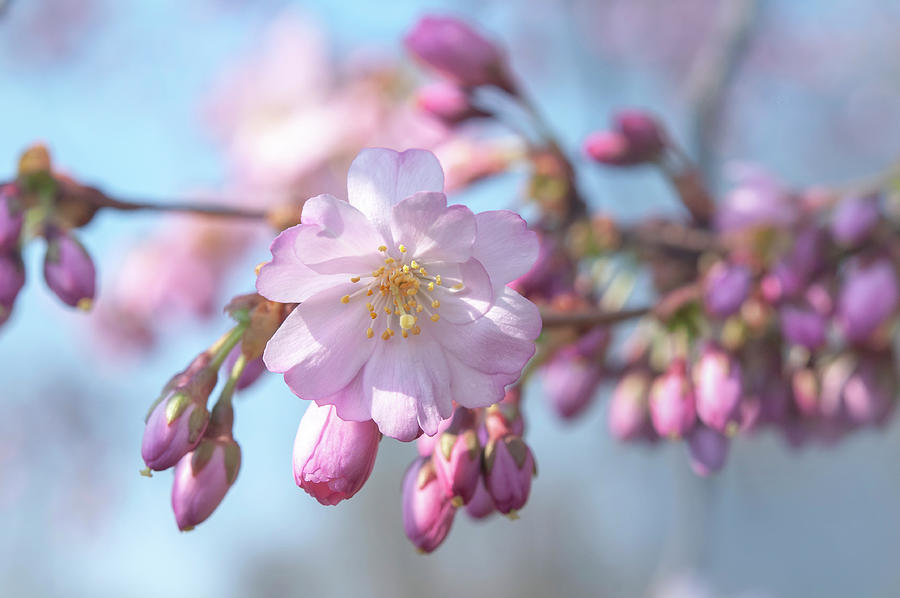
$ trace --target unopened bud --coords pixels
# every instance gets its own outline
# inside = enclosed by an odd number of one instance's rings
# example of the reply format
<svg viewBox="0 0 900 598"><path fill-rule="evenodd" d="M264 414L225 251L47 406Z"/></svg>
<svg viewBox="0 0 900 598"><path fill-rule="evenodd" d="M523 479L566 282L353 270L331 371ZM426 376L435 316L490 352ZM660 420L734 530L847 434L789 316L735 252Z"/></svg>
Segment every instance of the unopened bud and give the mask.
<svg viewBox="0 0 900 598"><path fill-rule="evenodd" d="M191 452L183 456L176 466L172 494L172 506L178 527L183 531L191 529L204 521L214 512L236 480L241 465L241 453L239 445L231 438L227 437L206 438Z"/></svg>
<svg viewBox="0 0 900 598"><path fill-rule="evenodd" d="M737 431L741 410L742 382L741 366L735 358L715 345L709 345L703 351L693 370L693 377L696 401L696 408L699 419L712 429L724 434L732 434Z"/></svg>
<svg viewBox="0 0 900 598"><path fill-rule="evenodd" d="M530 449L521 437L512 434L496 439L492 439L487 443L484 453L484 474L486 487L494 502L496 509L501 513L514 516L516 511L522 508L527 501L530 491L532 478L536 473L535 461Z"/></svg>
<svg viewBox="0 0 900 598"><path fill-rule="evenodd" d="M434 551L444 540L450 531L456 511L437 479L431 459L420 456L409 468L405 475L402 488L402 509L404 530L408 538L419 551L426 553Z"/></svg>
<svg viewBox="0 0 900 598"><path fill-rule="evenodd" d="M687 439L688 448L692 470L698 475L705 477L718 472L723 467L726 460L730 441L724 435L717 431L704 426L696 426Z"/></svg>
<svg viewBox="0 0 900 598"><path fill-rule="evenodd" d="M679 438L684 436L694 427L696 416L695 397L686 373L686 366L682 360L676 360L664 375L658 377L654 382L650 391L650 407L651 419L655 430L661 436L671 438Z"/></svg>
<svg viewBox="0 0 900 598"><path fill-rule="evenodd" d="M44 275L47 285L65 304L84 310L89 310L92 306L95 293L95 271L93 262L84 247L69 233L65 231L55 230L48 233L47 248L44 264Z"/></svg>

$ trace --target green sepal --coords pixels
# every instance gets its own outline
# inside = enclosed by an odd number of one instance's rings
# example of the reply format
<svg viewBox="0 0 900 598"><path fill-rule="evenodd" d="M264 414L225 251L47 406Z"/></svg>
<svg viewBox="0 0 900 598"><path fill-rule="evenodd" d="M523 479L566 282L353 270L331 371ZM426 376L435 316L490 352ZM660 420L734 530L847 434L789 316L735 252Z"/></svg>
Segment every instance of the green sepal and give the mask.
<svg viewBox="0 0 900 598"><path fill-rule="evenodd" d="M226 479L229 485L233 484L238 474L241 462L241 452L239 446L235 443L229 443L224 446L224 462L226 474Z"/></svg>
<svg viewBox="0 0 900 598"><path fill-rule="evenodd" d="M444 432L441 436L439 442L439 446L441 453L446 460L449 461L451 457L452 451L457 439L457 434Z"/></svg>
<svg viewBox="0 0 900 598"><path fill-rule="evenodd" d="M183 412L190 405L191 401L187 396L180 392L178 392L170 398L166 406L166 414L167 424L171 425Z"/></svg>
<svg viewBox="0 0 900 598"><path fill-rule="evenodd" d="M475 460L479 455L481 450L481 446L475 431L470 429L463 433L463 440L466 446L466 449L469 454L470 459Z"/></svg>
<svg viewBox="0 0 900 598"><path fill-rule="evenodd" d="M213 455L216 447L216 443L208 440L204 440L195 448L192 454L191 466L192 468L192 474L195 478L209 462Z"/></svg>
<svg viewBox="0 0 900 598"><path fill-rule="evenodd" d="M188 441L192 444L197 440L207 425L209 414L205 408L197 408L189 415L189 434Z"/></svg>
<svg viewBox="0 0 900 598"><path fill-rule="evenodd" d="M421 465L417 475L417 488L421 490L429 483L437 477L431 460L427 460Z"/></svg>

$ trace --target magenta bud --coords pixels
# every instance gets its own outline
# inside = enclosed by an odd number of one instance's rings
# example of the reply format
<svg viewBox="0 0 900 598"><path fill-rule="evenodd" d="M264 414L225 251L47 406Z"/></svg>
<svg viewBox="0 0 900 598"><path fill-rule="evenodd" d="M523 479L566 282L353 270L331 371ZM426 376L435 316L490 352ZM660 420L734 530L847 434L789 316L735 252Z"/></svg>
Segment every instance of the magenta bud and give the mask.
<svg viewBox="0 0 900 598"><path fill-rule="evenodd" d="M546 396L551 406L558 415L565 419L572 419L584 412L595 396L603 376L603 369L601 359L609 343L609 333L606 327L594 329L583 336L578 342L561 348L546 364L542 369L543 383Z"/></svg>
<svg viewBox="0 0 900 598"><path fill-rule="evenodd" d="M845 276L838 303L838 322L845 336L850 342L859 343L869 338L879 326L894 314L900 298L900 290L894 265L886 259L879 259L867 265L856 264L850 268Z"/></svg>
<svg viewBox="0 0 900 598"><path fill-rule="evenodd" d="M740 309L750 292L752 280L751 272L745 266L729 264L724 262L718 262L710 268L705 277L703 283L704 300L707 311L715 317L724 318L734 314Z"/></svg>
<svg viewBox="0 0 900 598"><path fill-rule="evenodd" d="M456 511L437 479L432 460L425 457L419 457L409 468L405 475L402 488L402 509L404 530L410 541L423 553L429 553L435 550L444 540L450 531Z"/></svg>
<svg viewBox="0 0 900 598"><path fill-rule="evenodd" d="M266 369L261 356L246 363L243 371L238 379L236 386L237 390L242 390L247 388L257 381ZM224 363L223 369L227 376L235 364L241 352L240 342L229 354Z"/></svg>
<svg viewBox="0 0 900 598"><path fill-rule="evenodd" d="M516 511L522 508L527 501L530 491L532 478L536 473L535 461L531 451L520 436L510 434L500 438L492 439L487 443L484 453L485 485L494 502L496 509L500 512L514 517Z"/></svg>
<svg viewBox="0 0 900 598"><path fill-rule="evenodd" d="M817 350L826 343L827 321L823 316L810 308L786 305L779 309L781 331L783 336L789 343L805 347L810 350Z"/></svg>
<svg viewBox="0 0 900 598"><path fill-rule="evenodd" d="M188 368L173 377L163 390L162 396L153 406L147 416L142 443L142 457L149 468L158 471L173 467L187 453L197 446L208 427L210 415L206 408L208 397L216 385L217 377L215 370L210 367L211 355L205 352L195 358Z"/></svg>
<svg viewBox="0 0 900 598"><path fill-rule="evenodd" d="M226 436L214 438L204 438L193 451L183 456L176 466L172 491L172 505L178 527L183 531L189 530L206 520L219 505L234 482L238 474L241 462L241 452L239 446L232 438Z"/></svg>
<svg viewBox="0 0 900 598"><path fill-rule="evenodd" d="M334 505L355 495L367 481L373 469L380 439L378 427L373 421L355 422L342 420L331 405L320 406L311 402L299 424L293 449L293 468L295 483L323 505Z"/></svg>
<svg viewBox="0 0 900 598"><path fill-rule="evenodd" d="M791 225L797 218L797 207L796 203L782 184L768 173L757 168L740 165L732 169L732 178L736 178L737 186L725 195L723 202L717 206L716 223L718 229L722 231L735 231L758 227L785 227Z"/></svg>
<svg viewBox="0 0 900 598"><path fill-rule="evenodd" d="M483 477L479 477L475 492L472 498L465 506L466 513L471 517L475 519L483 519L494 513L496 510L493 499L485 486Z"/></svg>
<svg viewBox="0 0 900 598"><path fill-rule="evenodd" d="M481 475L481 447L474 427L457 433L449 431L443 433L439 438L432 457L437 476L448 497L458 507L468 503L472 499Z"/></svg>
<svg viewBox="0 0 900 598"><path fill-rule="evenodd" d="M651 418L655 430L661 436L676 439L685 436L695 424L696 412L694 392L686 374L686 364L681 360L675 360L666 373L656 379L651 387L649 399Z"/></svg>
<svg viewBox="0 0 900 598"><path fill-rule="evenodd" d="M147 420L142 442L142 456L147 466L151 469L159 471L175 466L184 455L195 448L200 441L209 421L209 415L204 402L194 401L183 392L172 390L152 410Z"/></svg>
<svg viewBox="0 0 900 598"><path fill-rule="evenodd" d="M735 358L714 344L704 349L693 370L693 378L696 402L696 409L699 419L709 427L724 434L733 435L738 429L741 414L742 378L741 366Z"/></svg>
<svg viewBox="0 0 900 598"><path fill-rule="evenodd" d="M466 92L456 85L444 81L440 81L423 87L418 90L416 97L417 106L423 111L449 126L456 125L469 119L488 116L488 114L472 105Z"/></svg>
<svg viewBox="0 0 900 598"><path fill-rule="evenodd" d="M879 199L877 195L847 198L837 204L832 216L831 227L832 236L837 243L846 246L857 246L867 238L877 225L880 217Z"/></svg>
<svg viewBox="0 0 900 598"><path fill-rule="evenodd" d="M17 196L18 192L16 185L11 184L0 187L0 252L6 252L17 249L25 217L24 212L19 204Z"/></svg>
<svg viewBox="0 0 900 598"><path fill-rule="evenodd" d="M13 306L18 295L25 283L25 269L21 256L18 251L0 252L0 325L6 322L11 314Z"/></svg>
<svg viewBox="0 0 900 598"><path fill-rule="evenodd" d="M719 432L704 426L696 426L687 438L688 450L692 469L697 475L705 477L718 472L723 467L727 457L730 442L728 438Z"/></svg>
<svg viewBox="0 0 900 598"><path fill-rule="evenodd" d="M615 129L623 135L627 143L632 160L636 162L646 162L655 160L665 148L665 135L658 121L650 114L640 110L631 109L618 112L613 118Z"/></svg>
<svg viewBox="0 0 900 598"><path fill-rule="evenodd" d="M69 232L55 230L48 233L48 242L44 265L44 276L47 284L54 293L66 304L86 311L91 309L95 293L95 271L93 262L85 249Z"/></svg>
<svg viewBox="0 0 900 598"><path fill-rule="evenodd" d="M484 85L494 85L511 92L513 88L508 76L505 60L499 48L462 21L451 17L426 16L419 21L406 37L404 41L407 48L419 61L458 85L464 87L472 87Z"/></svg>
<svg viewBox="0 0 900 598"><path fill-rule="evenodd" d="M626 374L620 379L613 392L609 404L608 424L611 435L621 441L626 441L652 437L653 433L649 412L649 400L650 376L644 371L634 371Z"/></svg>

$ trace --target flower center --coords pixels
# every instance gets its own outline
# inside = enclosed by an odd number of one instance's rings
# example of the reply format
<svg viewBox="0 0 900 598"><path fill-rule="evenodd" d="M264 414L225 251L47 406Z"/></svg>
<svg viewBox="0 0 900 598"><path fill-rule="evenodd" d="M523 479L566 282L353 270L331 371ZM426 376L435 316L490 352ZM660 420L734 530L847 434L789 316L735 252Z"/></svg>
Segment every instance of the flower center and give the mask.
<svg viewBox="0 0 900 598"><path fill-rule="evenodd" d="M423 316L435 323L439 320L440 300L436 297L440 293L451 294L461 291L464 287L462 280L448 288L440 274L431 275L425 266L409 256L405 245L399 244L395 253L399 258L392 257L384 245L377 248L384 256L384 265L369 273L352 277L350 282L357 283L365 279L364 286L354 293L341 297L341 303L347 304L359 297L367 297L365 305L372 322L365 332L368 339L376 335L375 327L382 321L386 322L380 335L383 340L389 340L396 334L392 326L396 317L402 338L421 334L420 320Z"/></svg>

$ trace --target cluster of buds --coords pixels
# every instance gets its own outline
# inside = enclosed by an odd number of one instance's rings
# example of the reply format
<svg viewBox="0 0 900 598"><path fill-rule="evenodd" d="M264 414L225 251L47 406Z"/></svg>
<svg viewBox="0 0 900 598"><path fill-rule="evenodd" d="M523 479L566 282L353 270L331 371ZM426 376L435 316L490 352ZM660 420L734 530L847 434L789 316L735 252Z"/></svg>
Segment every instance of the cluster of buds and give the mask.
<svg viewBox="0 0 900 598"><path fill-rule="evenodd" d="M186 531L205 521L217 508L236 479L241 463L241 451L233 436L234 411L232 401L235 392L252 384L263 372L262 353L267 341L292 309L291 305L270 302L256 294L236 297L225 310L239 323L211 347L195 358L185 370L175 375L165 386L146 417L141 453L147 468L141 473L149 477L152 471L163 471L174 467L172 506L179 529ZM208 407L209 398L215 389L222 367L225 371L227 381L211 411Z"/></svg>
<svg viewBox="0 0 900 598"><path fill-rule="evenodd" d="M404 528L407 536L420 552L429 553L436 549L447 537L458 509L462 507L472 519L482 519L498 511L514 520L527 501L536 467L534 457L523 439L524 423L518 405L520 396L517 387L509 390L502 403L486 409L473 410L459 406L435 437L422 436L417 441L419 456L409 467L403 480L402 501Z"/></svg>
<svg viewBox="0 0 900 598"><path fill-rule="evenodd" d="M96 210L88 199L96 192L52 171L49 151L40 144L26 150L21 157L16 181L0 186L0 325L7 321L11 314L15 301L25 282L25 271L22 255L25 246L36 237L44 237L46 245L43 273L47 285L65 305L87 311L92 307L95 291L95 269L92 259L78 239L74 231L91 220Z"/></svg>

